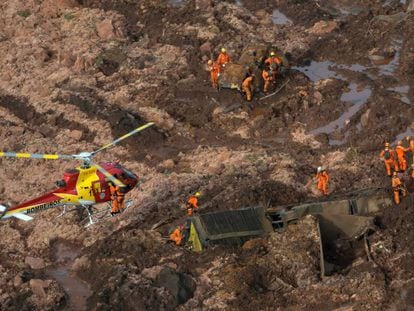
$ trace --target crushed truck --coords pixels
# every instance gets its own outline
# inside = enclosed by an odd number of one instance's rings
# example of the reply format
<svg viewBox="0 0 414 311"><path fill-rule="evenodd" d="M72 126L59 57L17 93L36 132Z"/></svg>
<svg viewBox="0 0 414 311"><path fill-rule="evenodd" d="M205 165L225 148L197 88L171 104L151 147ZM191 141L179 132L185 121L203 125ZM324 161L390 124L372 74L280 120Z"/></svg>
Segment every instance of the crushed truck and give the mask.
<svg viewBox="0 0 414 311"><path fill-rule="evenodd" d="M187 225L189 232L188 244L190 244L193 251L199 252L215 245L240 245L249 239L268 234L274 231L282 232L291 224L297 223L302 218L311 214L316 220L319 243L321 277L327 276L347 268L357 257L365 257L371 259L368 236L375 231L374 217L386 207L392 205L391 195L386 189L376 188L369 188L347 194L345 199L336 198L332 200L311 202L297 205L268 208L260 206L201 214L188 218Z"/></svg>

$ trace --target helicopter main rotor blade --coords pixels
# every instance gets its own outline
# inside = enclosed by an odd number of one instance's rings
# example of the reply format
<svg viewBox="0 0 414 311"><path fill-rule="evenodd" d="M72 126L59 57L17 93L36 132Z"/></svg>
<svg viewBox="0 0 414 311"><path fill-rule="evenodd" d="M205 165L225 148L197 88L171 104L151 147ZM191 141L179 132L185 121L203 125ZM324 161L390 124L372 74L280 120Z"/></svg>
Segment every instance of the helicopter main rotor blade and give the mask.
<svg viewBox="0 0 414 311"><path fill-rule="evenodd" d="M126 185L122 183L119 179L116 178L106 170L104 168L97 164L93 162L90 162L91 166L93 166L97 168L105 177L113 182L116 186L125 187L126 187Z"/></svg>
<svg viewBox="0 0 414 311"><path fill-rule="evenodd" d="M45 159L51 160L62 159L74 159L75 157L71 155L48 154L37 154L25 153L5 152L0 152L0 157L6 157L25 158Z"/></svg>
<svg viewBox="0 0 414 311"><path fill-rule="evenodd" d="M134 130L124 135L119 138L108 144L103 146L97 150L91 153L91 155L94 155L99 152L107 148L111 147L115 145L121 141L143 130L153 125L154 123L152 122L150 122L146 124L137 128Z"/></svg>

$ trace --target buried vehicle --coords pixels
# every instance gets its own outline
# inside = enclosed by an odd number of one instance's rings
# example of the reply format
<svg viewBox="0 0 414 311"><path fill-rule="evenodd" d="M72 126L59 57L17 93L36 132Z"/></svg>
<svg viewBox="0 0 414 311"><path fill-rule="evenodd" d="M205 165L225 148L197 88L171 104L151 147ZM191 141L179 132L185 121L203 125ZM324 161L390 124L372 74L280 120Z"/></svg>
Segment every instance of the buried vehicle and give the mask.
<svg viewBox="0 0 414 311"><path fill-rule="evenodd" d="M264 63L270 50L274 50L272 48L262 47L249 47L244 50L237 63L228 63L218 78L218 84L220 89L223 88L235 89L239 91L241 90L241 84L247 76L254 74L256 77L253 82L256 90L259 90L262 83L262 71L265 65ZM289 67L289 62L283 53L276 53L277 57L282 61L281 65L277 67L277 76L283 79Z"/></svg>
<svg viewBox="0 0 414 311"><path fill-rule="evenodd" d="M249 239L268 234L274 230L283 233L289 224L296 223L303 217L315 217L316 225L315 231L318 232L320 267L321 277L331 275L350 266L355 259L362 257L371 260L368 236L376 230L375 220L374 216L388 206L392 205L390 195L386 190L378 188L366 189L349 194L347 199L307 203L299 205L267 209L263 207L244 208L236 210L224 211L202 214L187 219L188 243L195 252L217 245L241 245Z"/></svg>

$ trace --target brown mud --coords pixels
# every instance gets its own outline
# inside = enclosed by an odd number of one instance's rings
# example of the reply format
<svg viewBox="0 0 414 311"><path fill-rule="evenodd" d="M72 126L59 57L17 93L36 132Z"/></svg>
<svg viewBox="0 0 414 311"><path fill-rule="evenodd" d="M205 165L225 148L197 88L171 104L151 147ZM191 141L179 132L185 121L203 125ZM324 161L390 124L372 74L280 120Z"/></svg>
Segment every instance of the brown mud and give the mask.
<svg viewBox="0 0 414 311"><path fill-rule="evenodd" d="M412 239L413 204L407 200L400 206L387 209L379 216L378 229L370 238L374 263L361 256L324 280L320 278L318 248L313 218L305 218L284 232L249 241L242 248L216 247L197 255L165 241L169 231L184 220L183 204L190 194L201 190L200 213L260 205L274 207L319 199L313 185L306 186L318 166L325 165L330 173L332 195L340 198L351 191L367 187L390 187L379 153L385 141L393 143L414 132L414 26L413 12L408 12L409 1L350 1L344 0L309 2L300 0L220 1L200 0L178 1L98 1L94 0L34 1L6 0L0 7L0 50L3 57L0 61L0 150L68 154L93 150L149 121L156 125L98 156L99 161L119 161L140 176L140 185L129 194L136 206L117 218L106 220L88 229L83 228L74 214L56 220L59 210L45 212L30 223L17 224L15 219L0 224L1 254L0 306L12 310L62 310L67 309L110 310L306 310L313 308L324 310L406 310L414 306ZM250 104L235 90L213 90L204 63L224 45L236 63L246 48L273 45L288 58L291 68L275 87L289 81L276 95L260 100L265 95L258 90ZM67 169L78 163L0 158L0 191L2 202L21 202L53 188L53 183ZM45 267L37 270L26 263L27 256L43 259ZM156 231L149 228L166 219Z"/></svg>

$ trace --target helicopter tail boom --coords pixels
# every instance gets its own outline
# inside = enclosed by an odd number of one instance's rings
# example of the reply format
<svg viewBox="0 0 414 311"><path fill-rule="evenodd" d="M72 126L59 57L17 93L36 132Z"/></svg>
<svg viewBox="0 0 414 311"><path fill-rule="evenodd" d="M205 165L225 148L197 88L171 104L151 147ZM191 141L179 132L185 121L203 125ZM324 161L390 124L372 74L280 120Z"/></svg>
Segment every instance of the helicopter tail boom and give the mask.
<svg viewBox="0 0 414 311"><path fill-rule="evenodd" d="M7 214L8 210L8 209L6 206L0 205L0 219L3 219L13 217L17 218L21 220L28 221L32 220L33 218L29 216L19 212L10 214Z"/></svg>

